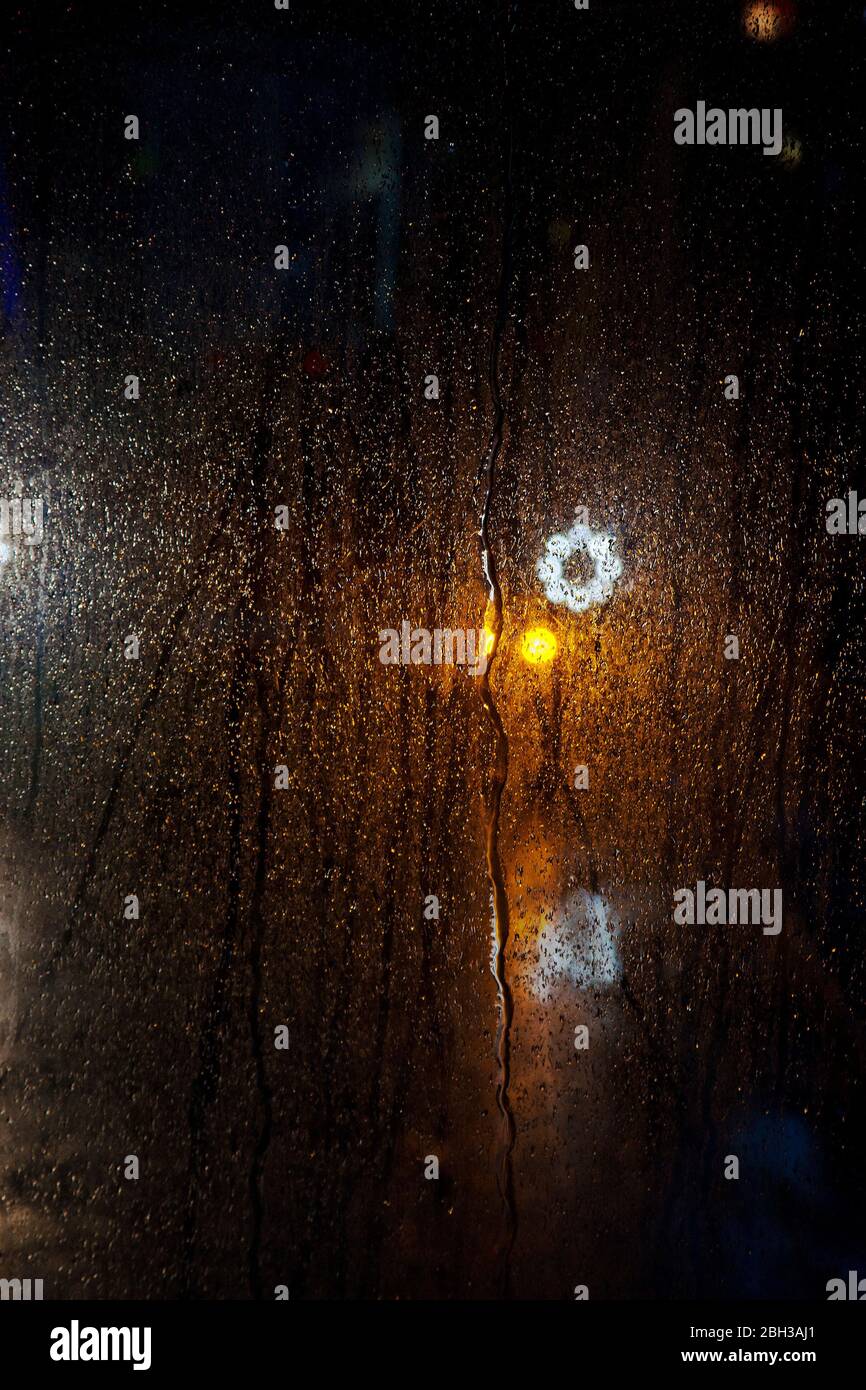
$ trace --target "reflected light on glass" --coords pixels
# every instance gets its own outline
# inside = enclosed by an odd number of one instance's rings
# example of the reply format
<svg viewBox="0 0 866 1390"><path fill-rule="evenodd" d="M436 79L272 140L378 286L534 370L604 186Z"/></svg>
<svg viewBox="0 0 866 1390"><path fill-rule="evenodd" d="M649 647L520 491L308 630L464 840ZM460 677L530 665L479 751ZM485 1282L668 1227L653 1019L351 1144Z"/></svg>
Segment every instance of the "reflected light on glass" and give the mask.
<svg viewBox="0 0 866 1390"><path fill-rule="evenodd" d="M623 973L617 942L621 927L617 913L601 895L580 889L566 900L558 917L543 927L537 941L538 961L533 982L533 991L537 998L544 1000L552 989L566 985L579 990L600 989L617 984Z"/></svg>
<svg viewBox="0 0 866 1390"><path fill-rule="evenodd" d="M528 664L535 665L547 664L555 658L558 648L558 643L555 634L546 627L535 627L527 630L523 635L521 645L521 655Z"/></svg>
<svg viewBox="0 0 866 1390"><path fill-rule="evenodd" d="M744 8L743 25L748 36L758 42L772 42L786 35L793 28L794 18L794 7L790 0L753 0Z"/></svg>
<svg viewBox="0 0 866 1390"><path fill-rule="evenodd" d="M546 540L545 553L537 562L536 573L544 587L545 595L551 603L565 605L571 612L580 613L594 605L603 603L612 595L615 584L622 572L622 563L616 551L616 537L610 533L594 529L582 523L575 523L566 534L555 534ZM576 555L585 555L592 566L592 576L585 582L579 583L566 576L566 564Z"/></svg>

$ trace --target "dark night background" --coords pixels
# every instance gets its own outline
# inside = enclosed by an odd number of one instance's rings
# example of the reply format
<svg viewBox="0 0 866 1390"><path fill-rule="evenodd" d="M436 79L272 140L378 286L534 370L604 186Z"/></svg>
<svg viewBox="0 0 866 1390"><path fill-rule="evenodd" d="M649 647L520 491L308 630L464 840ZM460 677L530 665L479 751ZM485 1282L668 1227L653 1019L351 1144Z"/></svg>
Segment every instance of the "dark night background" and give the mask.
<svg viewBox="0 0 866 1390"><path fill-rule="evenodd" d="M210 1298L429 1298L593 1298L824 1298L827 1280L866 1268L864 1136L864 538L827 535L825 502L866 488L863 463L863 6L817 0L780 6L789 31L759 42L734 0L620 0L348 4L29 5L5 14L0 93L2 492L44 498L44 544L13 549L0 572L0 1276L44 1278L47 1298ZM481 626L486 598L476 537L498 380L506 416L489 520L505 619L490 684L510 747L497 839L510 910L513 1243L496 1180L502 1163L484 812L495 754L477 683L450 668L381 666L379 628ZM624 573L611 600L578 617L548 603L534 573L547 536L568 527L578 506L616 536ZM675 926L672 892L697 881L784 888L784 931ZM696 104L783 108L787 149L676 147L672 112ZM575 968L592 901L617 941L610 977L588 979ZM533 668L520 659L521 632L546 622L561 644L556 662ZM725 634L740 636L740 661L723 659ZM573 789L575 764L591 767L589 791ZM140 141L122 138L126 114L140 117ZM141 377L141 400L123 398L127 374ZM274 270L275 245L290 247L290 270ZM440 376L441 399L424 400L427 374ZM140 660L123 659L129 632L141 638ZM724 399L727 374L739 374L741 399ZM728 1154L740 1156L740 1181L723 1178ZM439 116L440 140L424 140L426 115Z"/></svg>

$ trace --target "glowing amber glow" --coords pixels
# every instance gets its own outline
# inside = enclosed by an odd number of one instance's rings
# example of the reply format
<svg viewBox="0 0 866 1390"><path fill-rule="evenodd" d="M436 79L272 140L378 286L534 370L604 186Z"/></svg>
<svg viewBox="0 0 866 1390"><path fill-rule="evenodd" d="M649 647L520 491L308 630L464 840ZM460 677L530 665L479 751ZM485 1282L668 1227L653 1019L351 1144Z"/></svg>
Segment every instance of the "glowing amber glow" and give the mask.
<svg viewBox="0 0 866 1390"><path fill-rule="evenodd" d="M802 142L795 136L789 135L785 138L779 158L782 165L788 169L796 168L801 162L803 154Z"/></svg>
<svg viewBox="0 0 866 1390"><path fill-rule="evenodd" d="M483 654L489 656L492 652L494 648L496 639L495 634L489 625L485 622L483 641Z"/></svg>
<svg viewBox="0 0 866 1390"><path fill-rule="evenodd" d="M753 0L745 6L743 18L744 27L748 36L759 42L771 42L787 34L793 26L794 12L791 0Z"/></svg>
<svg viewBox="0 0 866 1390"><path fill-rule="evenodd" d="M546 627L536 627L527 630L522 637L521 652L524 660L531 664L546 664L553 660L558 650L558 643L555 635Z"/></svg>

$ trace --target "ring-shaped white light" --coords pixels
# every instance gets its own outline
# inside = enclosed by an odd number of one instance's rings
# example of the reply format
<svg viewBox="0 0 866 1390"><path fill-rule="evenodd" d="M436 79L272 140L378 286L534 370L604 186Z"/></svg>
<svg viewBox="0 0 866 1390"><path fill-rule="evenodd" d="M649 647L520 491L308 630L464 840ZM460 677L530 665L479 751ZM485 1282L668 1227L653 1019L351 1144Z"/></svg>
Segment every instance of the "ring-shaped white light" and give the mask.
<svg viewBox="0 0 866 1390"><path fill-rule="evenodd" d="M549 601L555 604L562 604L574 613L579 613L610 598L616 581L622 573L622 564L616 552L616 542L614 534L595 530L582 523L575 523L566 534L554 534L547 539L545 554L537 561L536 571ZM565 577L565 564L575 553L586 553L593 565L593 575L585 584L578 584Z"/></svg>

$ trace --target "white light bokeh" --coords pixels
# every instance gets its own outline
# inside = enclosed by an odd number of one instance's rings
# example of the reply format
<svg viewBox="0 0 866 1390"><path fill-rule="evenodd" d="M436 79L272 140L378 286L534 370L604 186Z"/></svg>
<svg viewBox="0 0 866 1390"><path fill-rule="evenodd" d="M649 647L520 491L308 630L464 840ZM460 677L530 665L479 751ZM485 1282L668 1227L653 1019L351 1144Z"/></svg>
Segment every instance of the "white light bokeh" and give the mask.
<svg viewBox="0 0 866 1390"><path fill-rule="evenodd" d="M545 554L537 561L536 571L550 602L563 605L575 613L581 613L593 605L603 603L612 595L615 584L622 572L622 563L616 552L616 539L613 534L596 530L582 523L575 523L566 534L557 533L547 539ZM593 564L593 575L585 584L578 584L565 577L565 565L572 556L584 552Z"/></svg>
<svg viewBox="0 0 866 1390"><path fill-rule="evenodd" d="M596 989L614 985L622 978L622 965L617 944L620 928L619 918L609 902L600 895L581 889L564 901L560 914L542 928L537 940L538 960L532 983L533 994L543 1001L557 986L568 985L579 990Z"/></svg>

